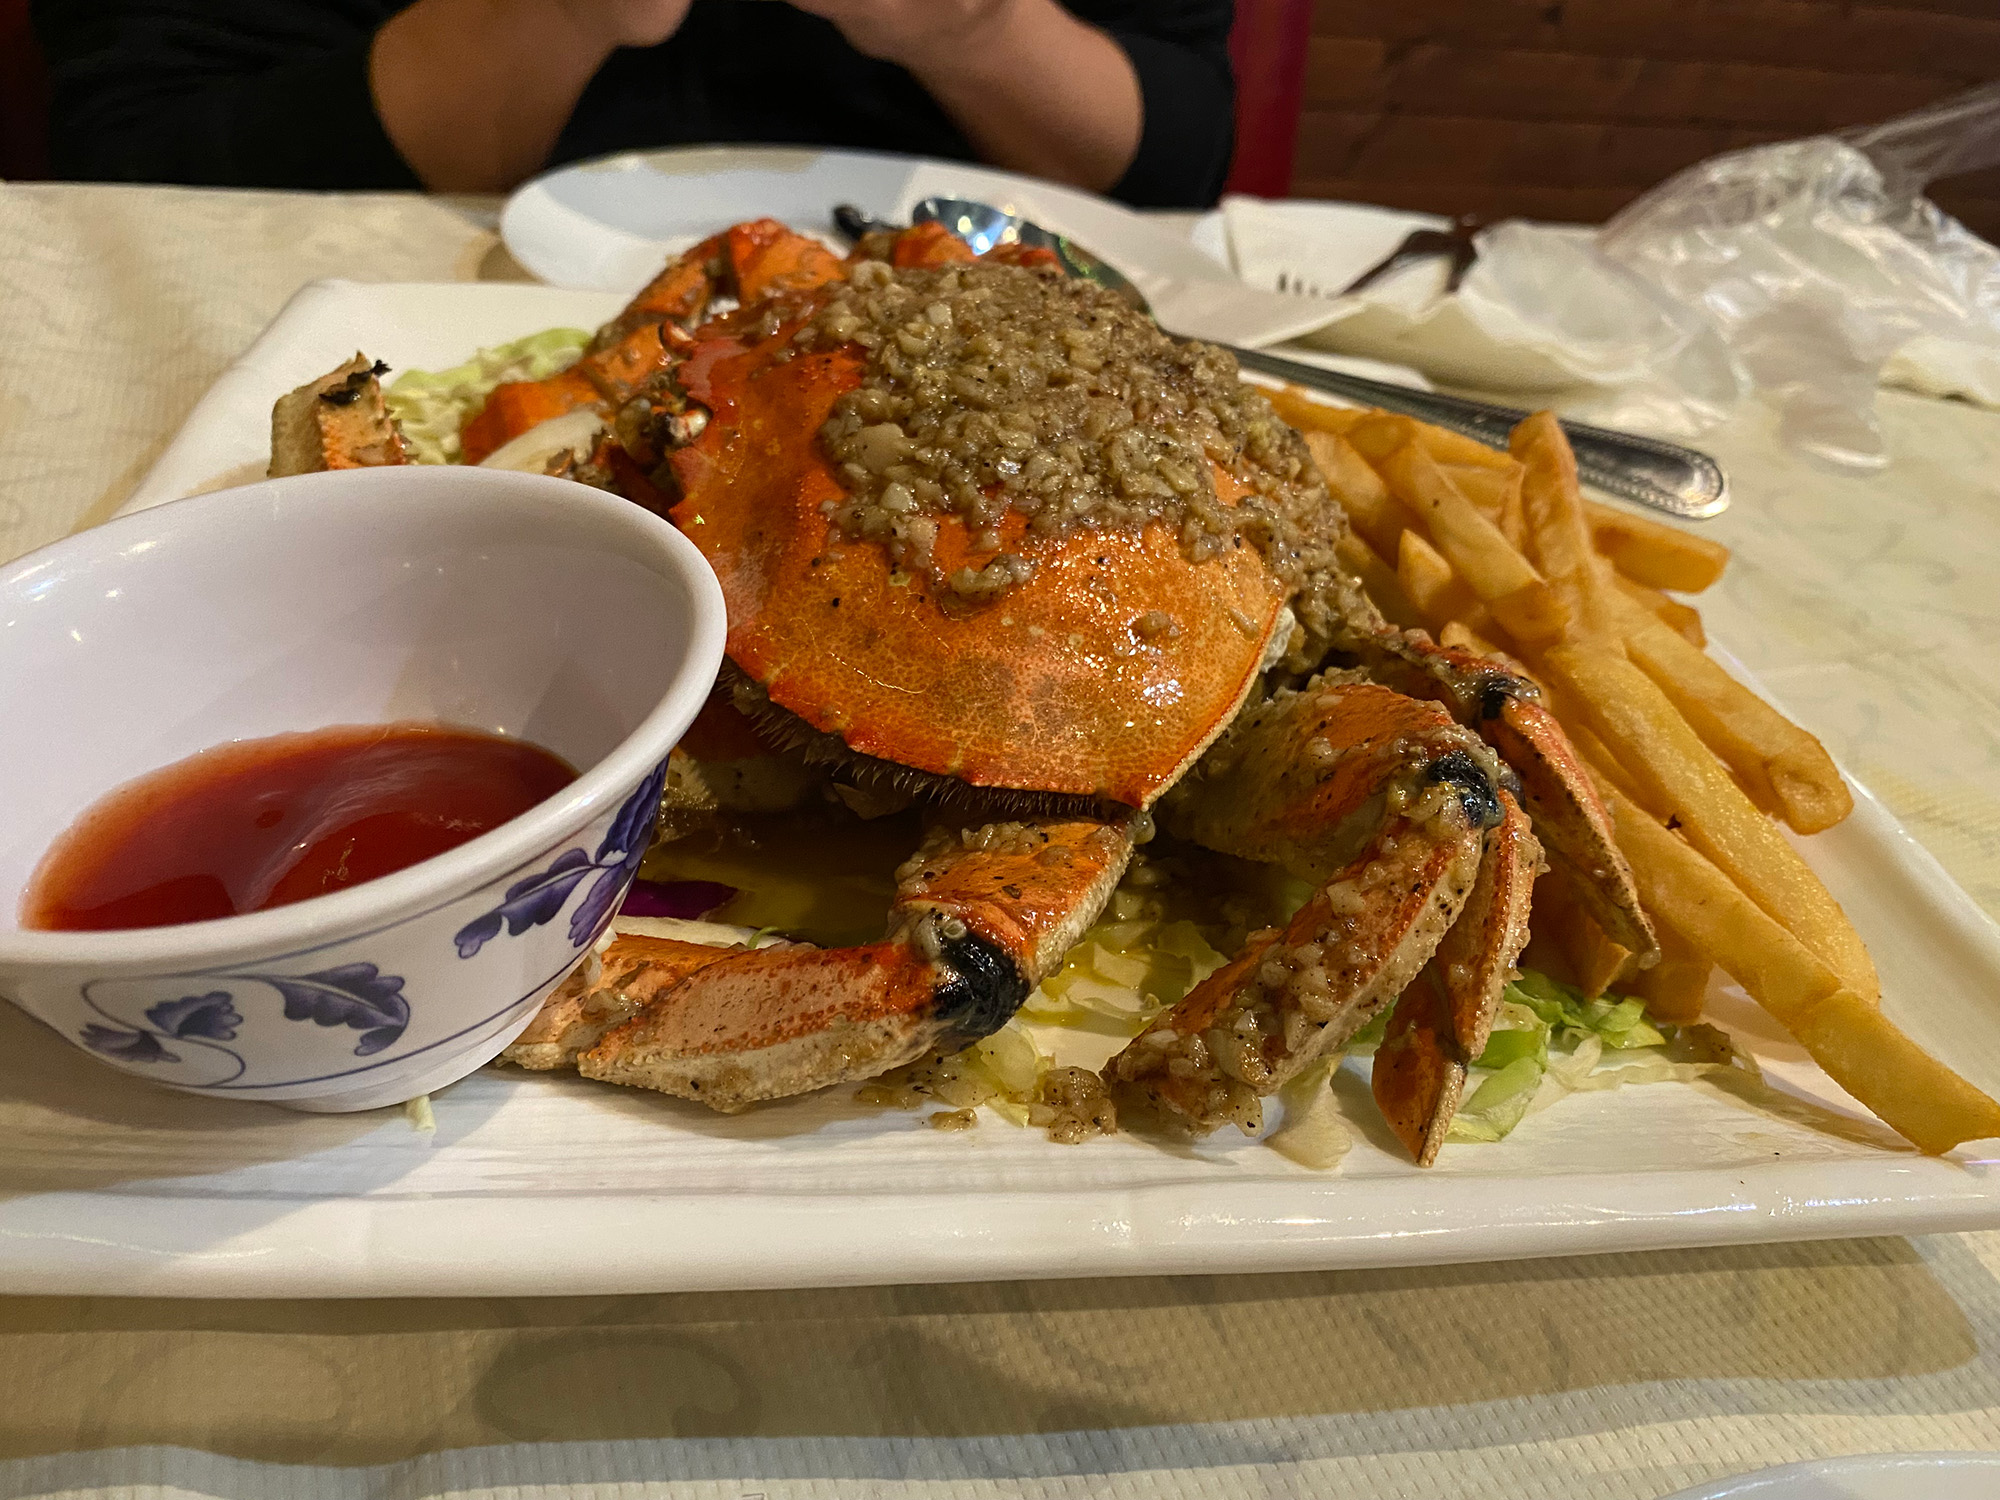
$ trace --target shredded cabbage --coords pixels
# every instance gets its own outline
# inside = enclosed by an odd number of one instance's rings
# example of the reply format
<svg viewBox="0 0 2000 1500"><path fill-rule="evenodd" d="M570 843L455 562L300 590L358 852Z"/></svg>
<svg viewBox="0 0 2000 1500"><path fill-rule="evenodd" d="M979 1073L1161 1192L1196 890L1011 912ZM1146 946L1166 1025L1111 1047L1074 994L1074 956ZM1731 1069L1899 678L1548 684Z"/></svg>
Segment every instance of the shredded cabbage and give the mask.
<svg viewBox="0 0 2000 1500"><path fill-rule="evenodd" d="M1529 1010L1549 1026L1578 1038L1595 1033L1607 1048L1624 1049L1663 1045L1666 1036L1644 1019L1642 1001L1607 997L1588 1001L1580 990L1528 969L1507 986L1506 999Z"/></svg>
<svg viewBox="0 0 2000 1500"><path fill-rule="evenodd" d="M914 1109L933 1099L954 1111L989 1106L1016 1125L1028 1125L1030 1108L1038 1099L1041 1081L1052 1065L1017 1017L989 1036L957 1052L942 1056L933 1054L866 1083L855 1096L864 1103Z"/></svg>
<svg viewBox="0 0 2000 1500"><path fill-rule="evenodd" d="M1734 1071L1754 1080L1761 1077L1754 1061L1736 1048L1727 1035L1713 1026L1658 1027L1645 1020L1640 1000L1611 997L1588 1000L1577 990L1534 971L1524 971L1507 989L1489 1044L1473 1065L1480 1080L1463 1102L1449 1129L1449 1140L1490 1143L1505 1138L1527 1115L1543 1110L1567 1094L1659 1082L1684 1082ZM1605 1066L1607 1053L1620 1059L1616 1066Z"/></svg>
<svg viewBox="0 0 2000 1500"><path fill-rule="evenodd" d="M1352 1147L1353 1138L1330 1087L1331 1076L1342 1060L1336 1053L1310 1066L1278 1091L1285 1112L1281 1126L1264 1140L1264 1144L1302 1166L1315 1170L1328 1170L1336 1166Z"/></svg>
<svg viewBox="0 0 2000 1500"><path fill-rule="evenodd" d="M401 428L412 457L422 464L456 463L460 458L460 430L465 421L477 412L495 387L505 382L544 379L571 366L580 356L594 335L582 330L559 327L477 352L470 361L443 372L405 371L383 392L386 406Z"/></svg>
<svg viewBox="0 0 2000 1500"><path fill-rule="evenodd" d="M1227 960L1194 923L1183 920L1169 922L1121 919L1114 909L1113 919L1090 929L1068 955L1063 967L1030 995L1021 1013L1025 1020L1120 1037L1136 1036L1161 1010L1177 1003Z"/></svg>

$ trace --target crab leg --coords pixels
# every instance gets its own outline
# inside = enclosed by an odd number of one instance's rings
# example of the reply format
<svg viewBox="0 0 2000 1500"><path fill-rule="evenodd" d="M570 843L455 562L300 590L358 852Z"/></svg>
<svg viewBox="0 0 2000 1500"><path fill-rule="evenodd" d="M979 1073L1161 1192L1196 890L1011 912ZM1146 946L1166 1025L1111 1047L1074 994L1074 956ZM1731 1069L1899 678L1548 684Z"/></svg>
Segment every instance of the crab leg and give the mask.
<svg viewBox="0 0 2000 1500"><path fill-rule="evenodd" d="M1437 707L1344 674L1331 674L1245 710L1203 762L1197 783L1170 799L1173 830L1222 851L1279 862L1319 887L1284 930L1254 934L1244 952L1161 1017L1110 1064L1106 1076L1121 1093L1200 1134L1231 1122L1252 1133L1262 1125L1261 1098L1345 1040L1403 992L1442 948L1470 902L1478 902L1468 932L1445 951L1470 1038L1484 1028L1526 926L1512 910L1521 881L1507 862L1528 849L1515 832L1495 841L1487 831L1511 826L1479 743ZM1408 1085L1401 1091L1447 1119L1456 1094ZM1456 1003L1446 996L1437 1030L1457 1057Z"/></svg>
<svg viewBox="0 0 2000 1500"><path fill-rule="evenodd" d="M273 408L270 478L325 470L405 464L408 460L401 435L387 412L379 378L388 368L357 352L352 360L280 398Z"/></svg>
<svg viewBox="0 0 2000 1500"><path fill-rule="evenodd" d="M733 949L633 934L621 934L605 949L598 964L582 966L545 1000L533 1020L501 1054L501 1060L532 1071L575 1069L578 1053L595 1045L605 1033L672 988L693 971L728 958Z"/></svg>
<svg viewBox="0 0 2000 1500"><path fill-rule="evenodd" d="M1050 817L964 828L938 828L900 871L886 939L864 947L824 950L799 945L733 953L689 975L577 1057L586 1077L659 1090L733 1112L754 1102L875 1076L939 1046L954 1050L1002 1027L1102 909L1123 873L1133 845L1133 821Z"/></svg>
<svg viewBox="0 0 2000 1500"><path fill-rule="evenodd" d="M1537 702L1511 698L1501 716L1480 727L1484 736L1520 776L1522 804L1530 814L1551 862L1565 866L1584 909L1613 941L1639 956L1640 967L1651 966L1660 949L1650 920L1641 908L1630 866L1611 834L1607 810L1558 721Z"/></svg>
<svg viewBox="0 0 2000 1500"><path fill-rule="evenodd" d="M1541 705L1537 686L1486 658L1434 644L1424 635L1385 631L1353 633L1339 643L1342 650L1359 658L1372 677L1409 695L1439 702L1491 744L1519 780L1519 797L1551 861L1567 867L1587 911L1614 941L1638 955L1644 967L1658 954L1657 938L1641 906L1631 870L1613 838L1609 815L1556 718Z"/></svg>
<svg viewBox="0 0 2000 1500"><path fill-rule="evenodd" d="M1387 1123L1422 1166L1433 1163L1458 1104L1470 1062L1484 1052L1514 961L1525 945L1532 890L1541 855L1527 818L1509 792L1500 790L1501 820L1486 831L1477 878L1459 918L1444 935L1431 962L1399 999L1373 1063L1372 1090Z"/></svg>
<svg viewBox="0 0 2000 1500"><path fill-rule="evenodd" d="M1373 1061L1371 1090L1386 1123L1421 1166L1433 1165L1462 1097L1468 1063L1453 1034L1452 1003L1436 960L1426 966L1398 998Z"/></svg>
<svg viewBox="0 0 2000 1500"><path fill-rule="evenodd" d="M584 357L568 370L540 381L506 383L495 388L478 414L466 423L461 439L465 461L473 464L539 423L581 407L596 405L615 418L631 400L666 394L653 388L684 356L689 341L687 330L702 318L719 293L749 304L783 293L809 291L846 274L842 260L820 242L768 219L738 225L693 247L672 262L613 319L601 329Z"/></svg>

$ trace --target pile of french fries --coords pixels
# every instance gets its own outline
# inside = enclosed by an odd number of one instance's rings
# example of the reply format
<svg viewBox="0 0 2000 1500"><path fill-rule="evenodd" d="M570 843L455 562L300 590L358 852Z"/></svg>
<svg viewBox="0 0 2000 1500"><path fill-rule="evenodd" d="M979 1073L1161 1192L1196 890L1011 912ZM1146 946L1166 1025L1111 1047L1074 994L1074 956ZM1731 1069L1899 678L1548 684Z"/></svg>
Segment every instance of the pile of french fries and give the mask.
<svg viewBox="0 0 2000 1500"><path fill-rule="evenodd" d="M1404 416L1333 406L1291 387L1266 393L1306 441L1351 524L1343 558L1390 622L1427 631L1441 643L1501 659L1535 681L1593 777L1661 946L1650 968L1608 938L1583 909L1563 870L1537 880L1526 965L1552 971L1596 995L1609 988L1642 998L1661 1021L1693 1021L1719 966L1800 1042L1835 1081L1923 1151L1942 1152L1965 1141L2000 1135L2000 1105L1918 1048L1879 1012L1879 982L1867 950L1840 907L1784 834L1827 830L1851 812L1852 798L1823 746L1708 657L1699 613L1668 593L1701 593L1721 576L1728 550L1682 530L1586 500L1566 437L1552 413L1538 412L1515 428L1507 453Z"/></svg>

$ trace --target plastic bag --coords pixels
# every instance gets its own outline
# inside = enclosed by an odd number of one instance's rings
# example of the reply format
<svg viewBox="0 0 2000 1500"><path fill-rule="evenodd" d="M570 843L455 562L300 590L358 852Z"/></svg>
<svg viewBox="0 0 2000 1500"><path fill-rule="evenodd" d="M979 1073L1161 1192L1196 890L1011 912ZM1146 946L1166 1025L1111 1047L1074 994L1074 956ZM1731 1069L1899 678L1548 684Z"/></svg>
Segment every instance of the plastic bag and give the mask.
<svg viewBox="0 0 2000 1500"><path fill-rule="evenodd" d="M1851 467L1880 467L1887 459L1875 413L1875 392L1885 375L1934 393L2000 398L2000 253L1921 196L1927 182L2000 162L2000 85L1992 85L1876 127L1731 152L1683 171L1617 214L1598 235L1598 248L1630 271L1708 318L1751 386L1779 409L1782 437L1795 447Z"/></svg>

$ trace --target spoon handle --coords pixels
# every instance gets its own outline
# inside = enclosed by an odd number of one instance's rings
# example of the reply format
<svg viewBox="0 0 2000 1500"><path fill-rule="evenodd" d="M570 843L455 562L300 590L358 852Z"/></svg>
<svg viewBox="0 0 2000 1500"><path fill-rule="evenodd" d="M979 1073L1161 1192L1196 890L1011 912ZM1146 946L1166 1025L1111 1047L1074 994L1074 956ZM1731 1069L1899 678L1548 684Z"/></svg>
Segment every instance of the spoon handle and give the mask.
<svg viewBox="0 0 2000 1500"><path fill-rule="evenodd" d="M1575 452L1580 477L1610 494L1686 519L1705 519L1721 513L1730 503L1726 473L1711 456L1680 445L1567 420L1561 424ZM1359 402L1419 418L1504 450L1512 427L1529 414L1524 410L1395 385L1324 369L1255 350L1231 347L1242 368Z"/></svg>

